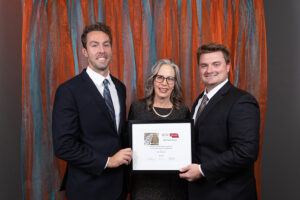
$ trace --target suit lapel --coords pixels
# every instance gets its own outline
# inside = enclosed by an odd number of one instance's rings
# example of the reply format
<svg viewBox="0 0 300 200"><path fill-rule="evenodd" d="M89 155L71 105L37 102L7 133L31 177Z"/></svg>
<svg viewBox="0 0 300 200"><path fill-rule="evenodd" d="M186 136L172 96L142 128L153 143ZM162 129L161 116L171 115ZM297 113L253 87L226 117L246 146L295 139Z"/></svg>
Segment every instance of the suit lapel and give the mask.
<svg viewBox="0 0 300 200"><path fill-rule="evenodd" d="M92 94L93 98L96 102L96 104L100 110L105 110L105 111L101 113L105 113L106 117L109 118L110 123L111 125L114 129L116 132L116 128L114 124L113 120L112 120L107 107L105 103L105 101L103 97L98 90L96 86L86 72L86 69L84 69L81 74L83 79L86 84L87 90Z"/></svg>
<svg viewBox="0 0 300 200"><path fill-rule="evenodd" d="M127 101L124 98L124 94L121 93L122 89L120 84L117 80L116 78L111 75L112 81L114 82L117 92L119 101L120 109L120 120L118 132L119 132L120 135L120 133L124 124L123 123L122 117L126 111L125 109L126 109L123 105L122 101L123 102Z"/></svg>
<svg viewBox="0 0 300 200"><path fill-rule="evenodd" d="M232 86L230 82L228 81L214 96L210 99L208 103L203 110L196 123L205 119L205 117L211 110L223 97L228 91ZM201 97L203 94L202 92Z"/></svg>
<svg viewBox="0 0 300 200"><path fill-rule="evenodd" d="M195 111L195 109L198 103L200 98L202 98L202 97L204 93L205 92L202 92L195 101L195 102L192 108L191 113L191 117L192 119Z"/></svg>

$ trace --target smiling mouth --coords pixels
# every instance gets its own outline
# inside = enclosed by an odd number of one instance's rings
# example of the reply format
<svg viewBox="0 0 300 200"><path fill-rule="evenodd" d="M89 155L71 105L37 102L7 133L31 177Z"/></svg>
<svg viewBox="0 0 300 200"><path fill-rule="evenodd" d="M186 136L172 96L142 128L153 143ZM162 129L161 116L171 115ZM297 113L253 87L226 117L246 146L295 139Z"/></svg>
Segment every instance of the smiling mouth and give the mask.
<svg viewBox="0 0 300 200"><path fill-rule="evenodd" d="M167 93L169 89L163 88L159 88L159 91L163 93Z"/></svg>
<svg viewBox="0 0 300 200"><path fill-rule="evenodd" d="M213 78L217 76L219 74L207 74L203 76L206 78Z"/></svg>
<svg viewBox="0 0 300 200"><path fill-rule="evenodd" d="M99 57L95 59L99 61L102 62L103 62L107 59L104 57Z"/></svg>

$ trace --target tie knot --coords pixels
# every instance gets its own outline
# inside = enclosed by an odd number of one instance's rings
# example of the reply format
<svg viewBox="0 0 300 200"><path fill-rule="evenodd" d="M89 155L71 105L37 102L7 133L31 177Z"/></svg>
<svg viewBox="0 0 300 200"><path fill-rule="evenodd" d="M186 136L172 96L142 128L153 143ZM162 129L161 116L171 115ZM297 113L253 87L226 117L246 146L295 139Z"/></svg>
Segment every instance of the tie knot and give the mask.
<svg viewBox="0 0 300 200"><path fill-rule="evenodd" d="M204 95L202 99L202 102L206 103L209 99L207 96L208 95Z"/></svg>
<svg viewBox="0 0 300 200"><path fill-rule="evenodd" d="M103 84L105 87L108 86L109 81L106 79L104 79Z"/></svg>

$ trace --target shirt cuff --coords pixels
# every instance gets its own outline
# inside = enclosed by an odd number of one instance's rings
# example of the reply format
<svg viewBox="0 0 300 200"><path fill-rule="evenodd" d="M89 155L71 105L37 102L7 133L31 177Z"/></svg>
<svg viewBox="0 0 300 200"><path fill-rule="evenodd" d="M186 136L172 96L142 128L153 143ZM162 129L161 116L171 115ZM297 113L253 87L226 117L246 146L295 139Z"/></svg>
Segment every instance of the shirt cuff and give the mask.
<svg viewBox="0 0 300 200"><path fill-rule="evenodd" d="M199 164L199 170L202 176L205 176L201 168L201 164Z"/></svg>
<svg viewBox="0 0 300 200"><path fill-rule="evenodd" d="M106 164L104 168L105 169L106 169L109 161L110 157L108 157Z"/></svg>

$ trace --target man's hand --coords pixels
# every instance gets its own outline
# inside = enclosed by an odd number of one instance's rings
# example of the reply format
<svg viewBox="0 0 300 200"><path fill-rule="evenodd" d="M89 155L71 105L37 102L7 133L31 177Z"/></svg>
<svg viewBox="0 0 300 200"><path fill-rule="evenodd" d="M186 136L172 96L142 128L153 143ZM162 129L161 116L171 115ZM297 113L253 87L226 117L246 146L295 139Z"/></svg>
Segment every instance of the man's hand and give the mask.
<svg viewBox="0 0 300 200"><path fill-rule="evenodd" d="M185 167L180 169L180 175L179 173L180 178L186 179L187 180L191 182L192 181L194 181L201 178L202 177L203 177L201 173L200 172L199 165L197 164L192 164L190 165L189 165Z"/></svg>
<svg viewBox="0 0 300 200"><path fill-rule="evenodd" d="M130 164L132 157L132 152L131 148L124 148L126 149L122 149L116 153L111 157L110 157L108 162L107 164L107 168L116 168L123 164L128 165Z"/></svg>

